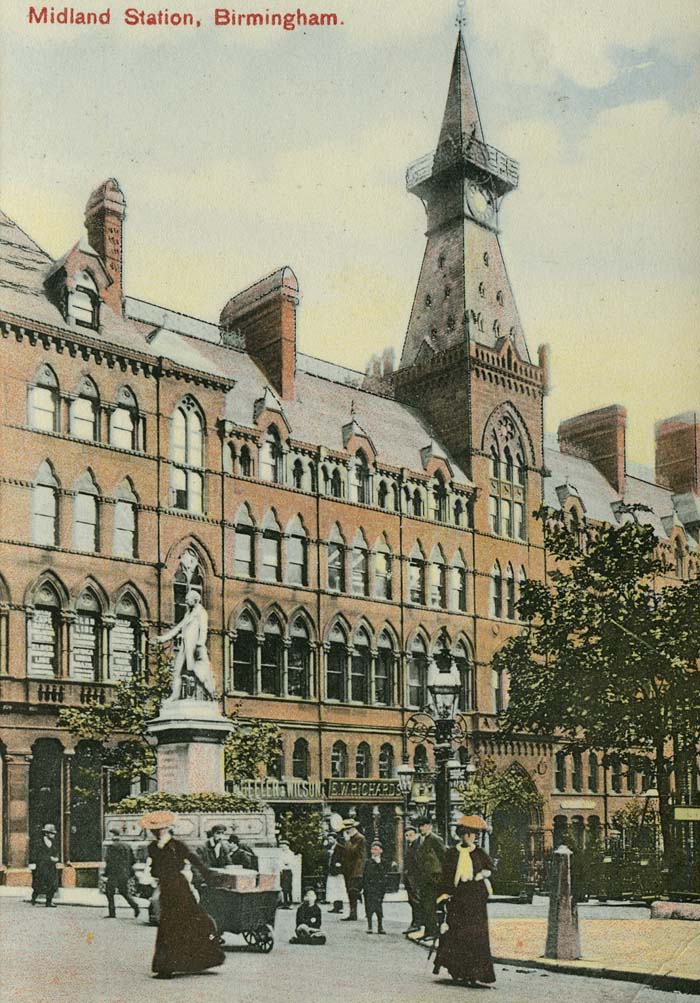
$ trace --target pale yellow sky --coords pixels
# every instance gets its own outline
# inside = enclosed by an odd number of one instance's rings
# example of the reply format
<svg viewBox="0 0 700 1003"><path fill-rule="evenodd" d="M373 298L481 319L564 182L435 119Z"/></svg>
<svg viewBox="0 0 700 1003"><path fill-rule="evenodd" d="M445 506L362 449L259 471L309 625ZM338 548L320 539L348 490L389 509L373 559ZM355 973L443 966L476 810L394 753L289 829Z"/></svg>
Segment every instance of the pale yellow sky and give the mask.
<svg viewBox="0 0 700 1003"><path fill-rule="evenodd" d="M419 201L405 193L403 175L408 162L435 147L455 40L453 0L372 0L302 5L304 10L336 10L345 25L315 32L214 28L209 4L196 0L187 7L203 19L200 30L128 29L119 24L123 6L113 6L110 28L28 27L24 2L6 0L0 13L3 142L0 148L2 207L51 253L61 255L82 233L82 209L91 190L107 176L117 176L127 196L126 292L213 321L230 295L285 262L294 268L301 282L300 348L361 369L371 353L391 344L400 352L424 246L424 214ZM574 0L468 0L467 44L487 139L521 162L521 189L508 198L501 214L503 248L532 355L542 341L552 347L552 392L546 410L548 430L570 414L616 402L628 408L628 455L633 460L652 463L654 421L700 406L700 347L697 249L700 245L700 132L698 128L700 21L696 0L611 0L607 4ZM237 10L287 9L274 2L258 5L252 0ZM91 1L80 9L105 9Z"/></svg>

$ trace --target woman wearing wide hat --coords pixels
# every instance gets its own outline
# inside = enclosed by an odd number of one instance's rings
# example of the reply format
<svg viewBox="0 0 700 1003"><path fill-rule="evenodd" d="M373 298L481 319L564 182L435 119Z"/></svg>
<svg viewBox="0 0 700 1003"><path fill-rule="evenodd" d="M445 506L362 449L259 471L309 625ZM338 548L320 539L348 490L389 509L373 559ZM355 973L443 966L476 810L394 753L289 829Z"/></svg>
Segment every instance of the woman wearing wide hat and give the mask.
<svg viewBox="0 0 700 1003"><path fill-rule="evenodd" d="M487 829L486 823L479 816L462 816L458 821L456 830L461 842L445 851L440 893L437 902L446 904L446 929L441 933L433 971L437 975L444 966L455 981L471 984L496 982L491 958L487 914L487 902L491 891L489 879L493 866L489 857L476 843L477 834Z"/></svg>
<svg viewBox="0 0 700 1003"><path fill-rule="evenodd" d="M210 874L198 856L179 840L173 838L172 829L175 817L170 811L155 811L143 817L140 822L143 829L150 830L154 838L148 848L152 876L159 880L160 898L160 919L152 968L157 978L168 978L177 973L197 973L223 964L225 956L220 946L216 929L211 917L200 908L196 894L187 875L190 869L198 872L205 881Z"/></svg>

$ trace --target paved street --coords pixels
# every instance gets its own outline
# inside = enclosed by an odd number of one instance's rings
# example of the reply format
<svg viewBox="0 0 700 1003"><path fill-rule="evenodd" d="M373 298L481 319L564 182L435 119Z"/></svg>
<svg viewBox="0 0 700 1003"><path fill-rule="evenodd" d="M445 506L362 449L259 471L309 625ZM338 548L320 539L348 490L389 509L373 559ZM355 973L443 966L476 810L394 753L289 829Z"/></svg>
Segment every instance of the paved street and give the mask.
<svg viewBox="0 0 700 1003"><path fill-rule="evenodd" d="M0 1000L4 1003L124 1003L147 999L151 1003L266 1003L281 999L286 1003L412 1003L486 999L494 1003L566 1003L579 1000L594 1003L660 1003L697 998L655 991L636 984L523 970L497 965L497 986L489 990L469 990L432 977L426 952L406 942L399 932L405 924L405 905L390 905L386 937L366 936L362 920L355 924L341 923L337 917L323 914L329 943L325 948L291 947L287 942L292 931L294 911L278 912L275 950L266 956L243 951L239 938L231 938L226 965L214 973L162 982L150 979L150 964L156 930L120 910L118 920L104 920L102 909L63 906L53 910L30 906L20 899L0 899Z"/></svg>

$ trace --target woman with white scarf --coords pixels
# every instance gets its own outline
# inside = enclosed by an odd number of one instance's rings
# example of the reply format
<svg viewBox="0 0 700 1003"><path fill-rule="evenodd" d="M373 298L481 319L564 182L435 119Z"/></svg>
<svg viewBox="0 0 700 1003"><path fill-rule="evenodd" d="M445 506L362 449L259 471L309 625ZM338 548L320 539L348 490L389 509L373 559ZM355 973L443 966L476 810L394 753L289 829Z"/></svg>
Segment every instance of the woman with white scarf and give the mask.
<svg viewBox="0 0 700 1003"><path fill-rule="evenodd" d="M442 967L446 968L454 981L471 985L496 982L491 958L486 904L491 893L490 877L493 867L490 857L476 844L477 833L487 830L486 822L478 816L461 816L455 829L461 841L445 853L438 907L446 908L446 914L435 959L433 973L438 975Z"/></svg>

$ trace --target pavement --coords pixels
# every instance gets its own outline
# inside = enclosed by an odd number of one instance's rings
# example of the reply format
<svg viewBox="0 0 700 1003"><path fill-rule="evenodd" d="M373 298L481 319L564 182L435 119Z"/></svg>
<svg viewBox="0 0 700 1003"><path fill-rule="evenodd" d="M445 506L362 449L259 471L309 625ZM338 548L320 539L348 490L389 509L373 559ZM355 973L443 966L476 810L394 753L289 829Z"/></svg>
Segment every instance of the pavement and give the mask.
<svg viewBox="0 0 700 1003"><path fill-rule="evenodd" d="M163 983L150 979L150 964L156 932L144 919L134 920L127 906L119 906L117 920L105 920L105 900L95 889L63 889L57 910L27 904L27 889L0 889L0 1003L129 1003L148 994L149 1003L249 1003L283 998L286 1003L410 1003L425 1003L427 994L438 1003L459 997L467 1003L488 994L489 1003L560 1003L564 1000L609 1003L670 1003L671 998L700 1000L700 924L680 921L651 921L644 909L582 907L581 930L585 961L539 970L544 939L546 899L527 907L497 902L490 906L492 947L496 961L497 984L488 990L457 987L446 977L433 977L427 954L401 936L409 915L406 903L387 903L386 918L387 937L366 936L364 922L346 923L323 910L328 943L324 948L291 947L295 910L277 911L275 949L267 956L246 951L242 939L227 934L227 963L220 969L197 977L183 977Z"/></svg>
<svg viewBox="0 0 700 1003"><path fill-rule="evenodd" d="M387 937L366 936L364 922L346 923L324 911L324 929L329 941L325 947L290 946L295 910L280 910L276 917L275 948L267 956L246 951L242 939L227 935L226 965L203 975L178 978L165 982L153 981L149 972L156 931L144 921L132 919L128 907L119 907L117 920L103 920L104 912L95 908L60 906L52 910L30 905L17 895L0 896L0 1002L5 1003L129 1003L146 998L150 1003L252 1003L282 1000L286 1003L440 1003L470 1003L488 998L489 1003L556 1003L584 1000L588 1003L672 1003L672 999L690 999L642 984L543 971L519 965L496 964L497 983L489 989L470 989L455 986L447 977L433 977L427 955L401 936L407 920L407 907L400 903L388 905L386 919ZM666 923L653 924L666 929Z"/></svg>

